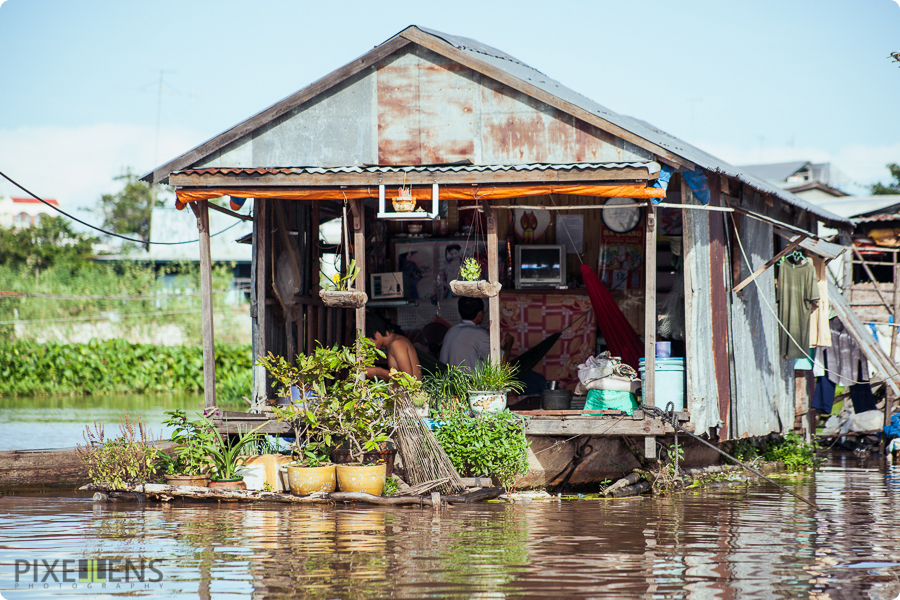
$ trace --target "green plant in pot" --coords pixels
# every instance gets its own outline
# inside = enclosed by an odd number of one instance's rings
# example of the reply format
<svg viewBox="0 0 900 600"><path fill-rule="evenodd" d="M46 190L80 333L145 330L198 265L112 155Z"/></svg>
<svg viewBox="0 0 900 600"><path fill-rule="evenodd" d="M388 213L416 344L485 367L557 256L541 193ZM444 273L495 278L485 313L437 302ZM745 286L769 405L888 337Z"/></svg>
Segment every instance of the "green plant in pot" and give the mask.
<svg viewBox="0 0 900 600"><path fill-rule="evenodd" d="M481 279L482 273L482 266L474 257L466 257L460 268L460 279L451 281L450 284L451 291L456 295L482 298L493 297L497 295L503 286L498 282L492 282Z"/></svg>
<svg viewBox="0 0 900 600"><path fill-rule="evenodd" d="M211 452L219 443L213 424L205 414L193 420L189 420L184 410L173 410L165 412L168 416L162 423L173 429L169 439L176 445L172 455L159 451L159 457L163 466L166 482L172 485L190 485L207 487L209 483L211 462L210 458Z"/></svg>
<svg viewBox="0 0 900 600"><path fill-rule="evenodd" d="M306 454L307 449L315 456L323 456L325 449L340 440L349 451L351 460L361 464L366 454L380 450L388 441L393 432L392 415L395 390L410 390L416 388L418 381L404 373L392 371L389 381L366 378L366 368L374 366L376 359L385 357L369 338L359 337L351 346L317 347L309 356L297 355L295 367L283 359L270 354L258 361L283 384L299 385L311 395L301 415L290 419L296 423L297 440L304 439L304 448L297 448L296 452ZM348 491L349 479L341 486L341 465L337 471L338 486L344 491ZM385 472L384 465L376 465L373 469L380 470L380 480L383 487ZM380 493L381 487L375 485L365 491Z"/></svg>
<svg viewBox="0 0 900 600"><path fill-rule="evenodd" d="M507 407L507 395L509 391L521 392L524 388L523 384L517 379L517 368L511 364L486 361L466 374L466 385L468 389L469 406L472 413L477 415L483 412L501 412Z"/></svg>
<svg viewBox="0 0 900 600"><path fill-rule="evenodd" d="M438 365L433 372L423 369L422 391L429 397L429 404L433 412L442 412L447 411L454 412L458 410L460 402L467 402L468 390L468 370L456 366Z"/></svg>
<svg viewBox="0 0 900 600"><path fill-rule="evenodd" d="M242 455L248 447L259 444L260 436L257 431L265 425L260 426L245 433L239 433L235 436L228 436L224 437L213 427L213 431L217 443L209 449L213 475L210 481L210 487L224 489L247 489L239 470L248 457Z"/></svg>

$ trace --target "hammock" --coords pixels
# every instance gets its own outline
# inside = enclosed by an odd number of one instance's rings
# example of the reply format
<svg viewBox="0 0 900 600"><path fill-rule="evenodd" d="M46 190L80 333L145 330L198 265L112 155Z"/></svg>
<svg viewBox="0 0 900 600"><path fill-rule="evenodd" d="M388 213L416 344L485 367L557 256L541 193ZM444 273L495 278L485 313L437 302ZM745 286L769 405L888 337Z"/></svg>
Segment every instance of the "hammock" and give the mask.
<svg viewBox="0 0 900 600"><path fill-rule="evenodd" d="M598 326L612 355L620 357L623 363L628 364L636 370L639 366L639 360L644 354L643 344L640 338L617 305L609 292L589 266L582 264L581 270L597 319Z"/></svg>

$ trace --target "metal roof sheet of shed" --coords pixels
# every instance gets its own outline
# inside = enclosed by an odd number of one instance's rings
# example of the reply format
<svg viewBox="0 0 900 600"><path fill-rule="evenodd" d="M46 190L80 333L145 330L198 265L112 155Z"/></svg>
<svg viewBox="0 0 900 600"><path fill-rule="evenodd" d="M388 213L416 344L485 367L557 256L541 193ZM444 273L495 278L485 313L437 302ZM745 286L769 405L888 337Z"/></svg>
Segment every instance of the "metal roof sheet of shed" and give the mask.
<svg viewBox="0 0 900 600"><path fill-rule="evenodd" d="M510 165L420 165L399 166L391 165L324 167L305 166L301 167L252 167L244 168L214 167L182 170L177 173L196 175L295 174L360 173L461 172L539 171L558 170L574 171L611 170L629 168L646 168L651 179L659 173L660 165L654 161L640 162L585 163L550 164L544 163Z"/></svg>
<svg viewBox="0 0 900 600"><path fill-rule="evenodd" d="M760 179L671 135L643 121L617 113L578 93L509 55L473 39L451 35L423 27L413 26L423 32L440 39L460 50L478 55L479 59L518 78L602 118L703 168L735 178L762 192L770 194L791 205L807 211L827 221L852 226L849 220L822 209L774 185Z"/></svg>

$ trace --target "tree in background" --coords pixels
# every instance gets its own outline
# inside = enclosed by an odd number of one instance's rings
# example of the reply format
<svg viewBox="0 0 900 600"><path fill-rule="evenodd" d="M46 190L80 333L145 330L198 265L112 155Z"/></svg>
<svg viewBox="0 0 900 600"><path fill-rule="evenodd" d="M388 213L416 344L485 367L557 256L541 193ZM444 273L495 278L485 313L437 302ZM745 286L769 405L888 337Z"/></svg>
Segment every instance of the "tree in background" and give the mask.
<svg viewBox="0 0 900 600"><path fill-rule="evenodd" d="M42 217L37 225L28 228L12 229L0 228L0 265L10 266L16 269L27 268L37 272L56 266L63 266L73 269L82 268L91 261L93 255L92 244L98 240L85 234L76 233L72 228L71 221L62 217Z"/></svg>
<svg viewBox="0 0 900 600"><path fill-rule="evenodd" d="M891 162L887 167L894 181L890 182L886 185L879 182L870 186L871 195L896 195L900 194L900 165Z"/></svg>
<svg viewBox="0 0 900 600"><path fill-rule="evenodd" d="M149 240L152 209L163 205L162 201L155 200L150 186L140 180L129 168L121 175L114 179L125 181L124 189L114 194L104 194L100 199L98 208L104 219L102 228L121 234L136 234L144 240Z"/></svg>

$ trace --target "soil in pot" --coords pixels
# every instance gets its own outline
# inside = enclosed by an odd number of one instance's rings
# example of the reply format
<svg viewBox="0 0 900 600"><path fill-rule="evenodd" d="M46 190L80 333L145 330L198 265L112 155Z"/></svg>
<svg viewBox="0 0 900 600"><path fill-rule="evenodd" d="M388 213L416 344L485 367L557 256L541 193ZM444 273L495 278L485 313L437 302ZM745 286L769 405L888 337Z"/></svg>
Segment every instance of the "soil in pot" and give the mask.
<svg viewBox="0 0 900 600"><path fill-rule="evenodd" d="M384 464L373 465L339 464L336 468L336 472L338 489L343 492L365 492L379 497L382 493L385 485L386 473Z"/></svg>
<svg viewBox="0 0 900 600"><path fill-rule="evenodd" d="M315 492L323 492L327 493L334 492L336 488L336 469L335 465L331 465L319 467L308 467L292 464L286 466L288 477L288 481L291 492L295 495L308 495Z"/></svg>
<svg viewBox="0 0 900 600"><path fill-rule="evenodd" d="M204 475L193 476L185 475L165 475L166 484L176 486L188 486L209 487L210 475Z"/></svg>

